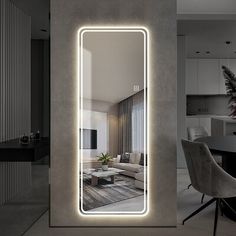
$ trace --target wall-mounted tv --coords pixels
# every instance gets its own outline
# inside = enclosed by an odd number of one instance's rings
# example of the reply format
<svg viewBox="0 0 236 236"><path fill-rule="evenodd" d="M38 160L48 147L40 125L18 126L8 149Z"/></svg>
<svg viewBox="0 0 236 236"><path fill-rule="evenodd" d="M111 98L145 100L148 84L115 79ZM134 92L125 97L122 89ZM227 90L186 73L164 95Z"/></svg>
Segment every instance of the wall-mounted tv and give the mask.
<svg viewBox="0 0 236 236"><path fill-rule="evenodd" d="M80 141L80 148L83 149L97 149L97 130L91 129L80 129L80 136L83 140Z"/></svg>

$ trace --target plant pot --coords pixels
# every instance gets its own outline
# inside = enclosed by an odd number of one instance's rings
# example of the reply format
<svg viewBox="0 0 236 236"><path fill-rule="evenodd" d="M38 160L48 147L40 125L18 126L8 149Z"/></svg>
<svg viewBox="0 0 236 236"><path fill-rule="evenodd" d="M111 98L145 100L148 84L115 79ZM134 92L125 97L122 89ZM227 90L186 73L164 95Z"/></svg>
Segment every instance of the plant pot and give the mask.
<svg viewBox="0 0 236 236"><path fill-rule="evenodd" d="M108 165L102 165L102 169L103 171L107 171L108 169Z"/></svg>

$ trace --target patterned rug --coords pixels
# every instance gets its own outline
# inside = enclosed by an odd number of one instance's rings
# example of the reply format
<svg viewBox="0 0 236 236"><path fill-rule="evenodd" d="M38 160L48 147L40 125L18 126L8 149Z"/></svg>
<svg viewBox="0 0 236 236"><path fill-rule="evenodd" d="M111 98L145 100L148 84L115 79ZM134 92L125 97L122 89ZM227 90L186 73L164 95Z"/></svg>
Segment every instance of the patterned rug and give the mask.
<svg viewBox="0 0 236 236"><path fill-rule="evenodd" d="M83 187L84 191L83 192L83 209L86 211L103 206L117 202L140 196L144 194L143 190L135 188L134 183L134 178L132 178L125 176L121 175L117 175L116 174L114 183L110 182L110 178L104 179L106 178L99 179L99 184L96 186L92 186L91 183L91 177L89 176L84 176L83 181L84 179Z"/></svg>

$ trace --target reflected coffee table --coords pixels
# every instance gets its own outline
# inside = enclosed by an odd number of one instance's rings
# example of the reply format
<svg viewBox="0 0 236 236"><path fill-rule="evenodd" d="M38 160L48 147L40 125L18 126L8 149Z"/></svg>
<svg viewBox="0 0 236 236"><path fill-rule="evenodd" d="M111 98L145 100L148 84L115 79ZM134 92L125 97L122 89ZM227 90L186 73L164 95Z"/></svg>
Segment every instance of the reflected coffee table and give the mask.
<svg viewBox="0 0 236 236"><path fill-rule="evenodd" d="M114 183L115 177L115 175L117 175L125 171L120 169L114 168L108 168L107 172L100 169L99 170L91 169L86 169L82 172L89 175L91 175L91 185L93 186L97 186L98 184L99 179L103 178L107 178L109 177L111 178L111 182Z"/></svg>

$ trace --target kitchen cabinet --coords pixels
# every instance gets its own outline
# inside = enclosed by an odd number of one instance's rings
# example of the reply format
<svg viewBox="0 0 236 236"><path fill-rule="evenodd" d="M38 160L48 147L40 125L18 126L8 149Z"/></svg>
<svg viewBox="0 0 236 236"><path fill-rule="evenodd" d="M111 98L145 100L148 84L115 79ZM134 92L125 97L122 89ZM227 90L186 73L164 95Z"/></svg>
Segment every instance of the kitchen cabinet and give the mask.
<svg viewBox="0 0 236 236"><path fill-rule="evenodd" d="M223 136L234 135L234 132L236 132L236 121L233 119L229 117L219 118L220 117L216 118L212 118L211 122L212 136Z"/></svg>
<svg viewBox="0 0 236 236"><path fill-rule="evenodd" d="M219 94L219 60L217 59L199 59L198 62L198 94L200 95L215 94Z"/></svg>
<svg viewBox="0 0 236 236"><path fill-rule="evenodd" d="M227 66L236 76L236 59L186 59L186 65L185 86L187 95L205 95L226 94L225 80L223 75L222 66L223 65Z"/></svg>
<svg viewBox="0 0 236 236"><path fill-rule="evenodd" d="M199 125L199 118L189 117L187 117L186 120L186 125L187 129L189 127L198 127Z"/></svg>
<svg viewBox="0 0 236 236"><path fill-rule="evenodd" d="M188 127L197 127L201 126L205 128L209 136L210 134L211 136L211 119L210 115L209 117L198 117L194 116L196 117L187 117L186 120L186 131Z"/></svg>
<svg viewBox="0 0 236 236"><path fill-rule="evenodd" d="M185 74L186 80L185 80L186 82L185 86L186 90L186 94L198 94L198 63L198 59L187 59L186 62L186 76Z"/></svg>
<svg viewBox="0 0 236 236"><path fill-rule="evenodd" d="M209 117L205 118L199 118L199 126L201 126L205 128L209 136L210 134L211 136L211 118Z"/></svg>

